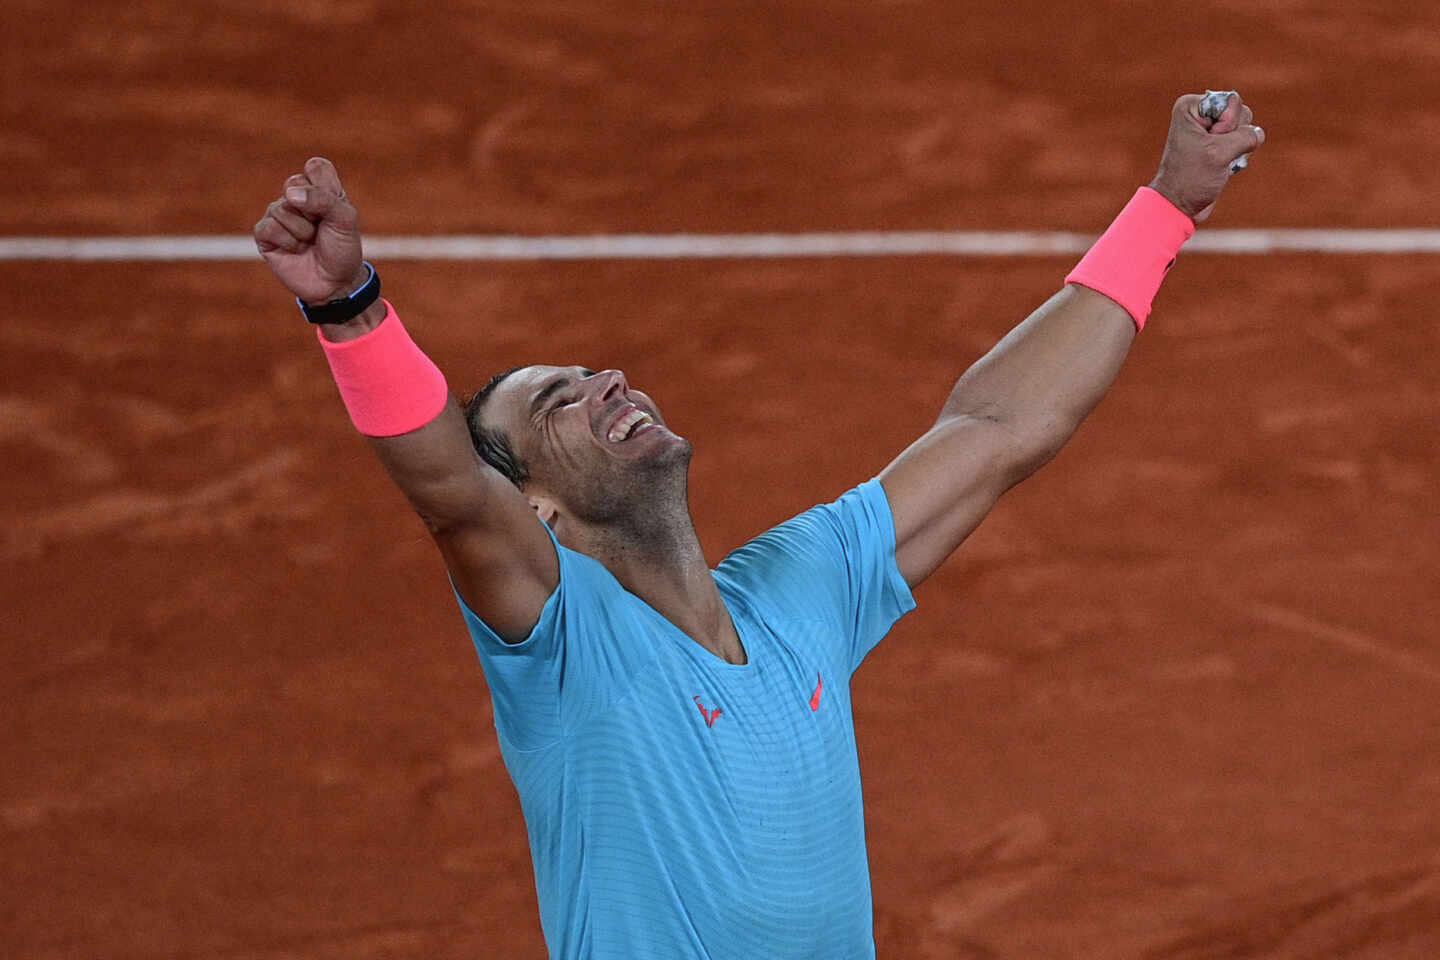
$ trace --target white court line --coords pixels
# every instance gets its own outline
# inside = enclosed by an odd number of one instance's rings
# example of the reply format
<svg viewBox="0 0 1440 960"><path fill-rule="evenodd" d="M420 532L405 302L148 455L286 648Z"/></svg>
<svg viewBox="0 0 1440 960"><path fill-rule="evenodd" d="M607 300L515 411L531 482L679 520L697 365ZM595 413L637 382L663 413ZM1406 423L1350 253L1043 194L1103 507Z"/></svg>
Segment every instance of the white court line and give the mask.
<svg viewBox="0 0 1440 960"><path fill-rule="evenodd" d="M1301 612L1273 604L1256 603L1249 606L1248 613L1260 621L1335 644L1362 655L1373 658L1404 672L1440 683L1440 670L1410 652L1390 646L1367 634L1313 618Z"/></svg>
<svg viewBox="0 0 1440 960"><path fill-rule="evenodd" d="M509 235L366 236L366 254L381 260L564 260L831 257L933 255L992 257L1075 255L1086 251L1095 235L1064 232L998 231L888 231L720 234L612 234L531 236ZM259 258L249 235L157 235L69 237L20 236L0 237L0 261L241 261ZM1440 229L1217 229L1198 232L1185 247L1186 253L1242 254L1299 253L1340 254L1440 254Z"/></svg>

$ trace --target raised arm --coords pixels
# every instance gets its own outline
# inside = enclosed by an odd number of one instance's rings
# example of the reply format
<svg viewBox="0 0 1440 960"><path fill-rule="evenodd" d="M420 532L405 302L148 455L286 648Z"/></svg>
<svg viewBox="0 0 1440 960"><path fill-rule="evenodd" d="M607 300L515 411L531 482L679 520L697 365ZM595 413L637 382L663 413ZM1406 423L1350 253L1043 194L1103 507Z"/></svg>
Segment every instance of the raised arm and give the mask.
<svg viewBox="0 0 1440 960"><path fill-rule="evenodd" d="M895 518L897 566L911 587L924 580L974 530L1002 494L1052 458L1099 401L1117 375L1158 286L1194 222L1207 218L1239 157L1258 148L1264 133L1251 124L1251 110L1233 93L1223 111L1214 121L1203 113L1200 94L1177 99L1159 172L1069 277L1067 285L1021 323L958 379L934 425L884 470L880 476Z"/></svg>
<svg viewBox="0 0 1440 960"><path fill-rule="evenodd" d="M479 459L461 410L431 362L414 346L387 301L377 299L358 315L341 322L317 324L353 420L365 434L385 468L432 533L461 596L504 640L521 640L534 625L560 574L554 548L524 496L502 475ZM291 176L254 229L257 248L282 284L308 306L340 300L363 288L371 273L363 261L357 210L346 195L333 165L323 158L311 158L302 173Z"/></svg>

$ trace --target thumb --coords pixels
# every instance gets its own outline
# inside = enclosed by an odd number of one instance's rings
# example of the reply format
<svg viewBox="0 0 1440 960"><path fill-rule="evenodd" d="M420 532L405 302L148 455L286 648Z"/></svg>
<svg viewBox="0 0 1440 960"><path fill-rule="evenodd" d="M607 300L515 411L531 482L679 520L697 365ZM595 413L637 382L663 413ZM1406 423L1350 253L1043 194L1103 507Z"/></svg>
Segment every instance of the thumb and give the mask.
<svg viewBox="0 0 1440 960"><path fill-rule="evenodd" d="M313 222L323 222L326 226L343 231L353 229L357 220L356 208L340 193L331 187L313 183L306 185L293 185L286 187L284 196L287 204Z"/></svg>
<svg viewBox="0 0 1440 960"><path fill-rule="evenodd" d="M306 177L315 185L327 188L344 198L346 194L334 164L325 157L314 156L308 159L304 168Z"/></svg>
<svg viewBox="0 0 1440 960"><path fill-rule="evenodd" d="M1210 135L1215 144L1217 154L1228 165L1243 155L1253 152L1265 141L1265 133L1260 126L1245 124L1228 133Z"/></svg>

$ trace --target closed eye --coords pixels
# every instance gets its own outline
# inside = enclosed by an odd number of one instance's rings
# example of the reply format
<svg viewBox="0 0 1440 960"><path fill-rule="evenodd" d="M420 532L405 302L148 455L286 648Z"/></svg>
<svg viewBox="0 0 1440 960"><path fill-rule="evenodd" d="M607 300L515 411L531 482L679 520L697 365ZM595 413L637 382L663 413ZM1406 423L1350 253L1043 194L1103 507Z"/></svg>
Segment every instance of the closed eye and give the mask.
<svg viewBox="0 0 1440 960"><path fill-rule="evenodd" d="M538 415L542 411L547 415L567 401L558 398L565 396L564 391L572 385L572 381L562 378L551 382L539 392L531 403L532 416Z"/></svg>
<svg viewBox="0 0 1440 960"><path fill-rule="evenodd" d="M532 419L542 414L547 417L562 406L579 401L580 397L574 390L576 381L568 377L560 376L550 382L536 394L530 405ZM595 372L587 368L579 368L584 377L594 376Z"/></svg>

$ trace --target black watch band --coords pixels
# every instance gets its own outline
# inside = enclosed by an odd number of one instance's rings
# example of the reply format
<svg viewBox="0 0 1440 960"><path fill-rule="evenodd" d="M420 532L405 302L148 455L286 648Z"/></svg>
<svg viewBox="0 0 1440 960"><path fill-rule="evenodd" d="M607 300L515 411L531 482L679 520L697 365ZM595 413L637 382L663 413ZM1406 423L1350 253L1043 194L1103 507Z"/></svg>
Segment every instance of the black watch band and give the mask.
<svg viewBox="0 0 1440 960"><path fill-rule="evenodd" d="M381 285L378 273L369 261L362 261L369 271L369 275L365 283L345 297L331 300L323 304L314 305L306 304L297 297L297 303L305 317L311 324L326 324L343 323L361 314L379 298Z"/></svg>

